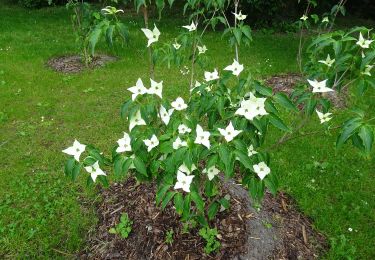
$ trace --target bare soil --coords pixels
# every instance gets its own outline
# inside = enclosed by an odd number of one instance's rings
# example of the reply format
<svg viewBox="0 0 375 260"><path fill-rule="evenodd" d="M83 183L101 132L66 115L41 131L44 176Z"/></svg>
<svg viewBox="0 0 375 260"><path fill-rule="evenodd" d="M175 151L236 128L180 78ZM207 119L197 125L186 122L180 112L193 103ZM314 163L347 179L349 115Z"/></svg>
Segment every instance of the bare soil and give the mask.
<svg viewBox="0 0 375 260"><path fill-rule="evenodd" d="M86 67L84 63L82 62L81 57L82 56L76 55L69 55L51 58L47 63L47 66L58 72L67 73L78 73L87 68L88 68L92 69L94 68L101 67L110 62L117 60L117 58L115 57L101 54L95 56L90 64Z"/></svg>
<svg viewBox="0 0 375 260"><path fill-rule="evenodd" d="M213 255L207 255L203 252L204 241L198 234L198 228L192 228L188 233L182 234L182 226L176 213L172 206L167 206L164 211L155 206L155 184L143 184L137 185L135 179L129 179L122 183L115 183L108 188L101 190L103 200L96 205L99 221L97 228L88 235L88 241L86 249L81 253L80 257L86 259L237 259L316 259L326 247L325 238L313 229L310 221L295 209L294 204L287 196L281 193L274 197L267 193L260 210L253 208L247 192L240 186L230 182L224 182L223 194L230 194L231 210L218 213L217 218L210 224L217 227L220 235L219 240L221 244L221 250ZM116 225L125 211L133 222L133 230L127 239L122 239L116 235L111 234L107 231ZM172 229L174 233L174 241L172 245L165 243L166 232Z"/></svg>

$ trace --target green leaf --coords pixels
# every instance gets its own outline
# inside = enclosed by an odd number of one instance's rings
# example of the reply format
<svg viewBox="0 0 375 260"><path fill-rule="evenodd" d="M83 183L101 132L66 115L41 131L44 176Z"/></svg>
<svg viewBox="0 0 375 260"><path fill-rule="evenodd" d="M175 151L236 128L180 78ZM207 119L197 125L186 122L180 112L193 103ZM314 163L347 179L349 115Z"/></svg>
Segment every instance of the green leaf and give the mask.
<svg viewBox="0 0 375 260"><path fill-rule="evenodd" d="M220 206L220 204L216 202L214 202L209 206L208 210L208 214L207 212L209 220L212 220L214 218L218 211Z"/></svg>
<svg viewBox="0 0 375 260"><path fill-rule="evenodd" d="M172 186L170 185L165 185L161 186L158 190L156 194L156 205L157 205L161 202L169 188Z"/></svg>
<svg viewBox="0 0 375 260"><path fill-rule="evenodd" d="M234 151L235 154L238 158L241 164L248 169L252 170L253 168L252 163L250 159L247 154L239 150Z"/></svg>
<svg viewBox="0 0 375 260"><path fill-rule="evenodd" d="M251 30L250 26L246 25L244 26L242 26L241 29L243 34L250 40L252 40Z"/></svg>
<svg viewBox="0 0 375 260"><path fill-rule="evenodd" d="M176 195L174 197L174 205L177 213L180 215L183 213L183 203L184 203L182 194L180 193L176 193Z"/></svg>
<svg viewBox="0 0 375 260"><path fill-rule="evenodd" d="M197 192L193 191L190 194L192 199L195 203L198 210L198 211L203 212L204 210L204 203L201 197Z"/></svg>
<svg viewBox="0 0 375 260"><path fill-rule="evenodd" d="M270 123L281 130L287 132L291 132L291 129L287 126L285 124L278 116L271 114L270 113L268 117L270 122Z"/></svg>
<svg viewBox="0 0 375 260"><path fill-rule="evenodd" d="M298 112L298 110L297 108L288 97L287 95L281 92L279 92L275 94L273 98L275 101L275 102L288 109L288 110L292 110Z"/></svg>
<svg viewBox="0 0 375 260"><path fill-rule="evenodd" d="M371 151L374 139L374 132L372 128L368 125L362 125L360 129L358 134L362 140L364 145L366 154L369 155Z"/></svg>
<svg viewBox="0 0 375 260"><path fill-rule="evenodd" d="M146 167L144 163L140 158L141 157L137 157L133 159L133 162L135 167L137 171L147 177L148 175L147 176L147 171Z"/></svg>
<svg viewBox="0 0 375 260"><path fill-rule="evenodd" d="M170 201L176 193L175 191L168 191L166 195L163 200L161 206L163 210Z"/></svg>
<svg viewBox="0 0 375 260"><path fill-rule="evenodd" d="M234 30L233 28L233 33L237 42L238 46L239 45L241 44L242 32L240 28L235 28Z"/></svg>
<svg viewBox="0 0 375 260"><path fill-rule="evenodd" d="M355 121L348 125L344 125L343 131L342 132L338 137L336 144L337 149L338 148L341 148L343 144L347 141L349 137L353 135L358 129L361 125L363 123L356 121Z"/></svg>
<svg viewBox="0 0 375 260"><path fill-rule="evenodd" d="M69 177L72 177L72 171L74 168L75 164L75 160L72 156L72 158L70 158L66 161L64 169L65 175Z"/></svg>
<svg viewBox="0 0 375 260"><path fill-rule="evenodd" d="M261 83L257 82L255 82L255 88L257 92L265 96L270 96L268 97L272 96L273 93L272 88L267 87L262 85Z"/></svg>
<svg viewBox="0 0 375 260"><path fill-rule="evenodd" d="M93 31L89 34L89 44L91 51L91 55L94 56L95 52L95 48L101 36L102 32L102 28L98 26L96 27L95 27Z"/></svg>

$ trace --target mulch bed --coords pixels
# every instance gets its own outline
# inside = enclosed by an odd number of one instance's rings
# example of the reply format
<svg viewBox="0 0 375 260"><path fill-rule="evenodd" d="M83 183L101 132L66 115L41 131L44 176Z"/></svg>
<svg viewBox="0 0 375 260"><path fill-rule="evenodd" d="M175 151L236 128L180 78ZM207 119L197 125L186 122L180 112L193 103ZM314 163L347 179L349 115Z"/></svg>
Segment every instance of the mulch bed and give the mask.
<svg viewBox="0 0 375 260"><path fill-rule="evenodd" d="M50 59L47 63L48 66L54 70L58 72L67 73L78 73L87 68L83 62L82 64L81 56L77 55L68 55L64 56L56 57ZM112 56L104 55L100 54L95 56L92 61L87 67L91 69L104 66L107 63L117 60L117 58Z"/></svg>
<svg viewBox="0 0 375 260"><path fill-rule="evenodd" d="M217 227L220 236L221 250L214 255L206 255L203 251L205 243L198 233L198 228L192 228L188 234L181 234L182 226L174 209L171 205L167 206L164 211L155 206L155 194L156 186L152 184L138 184L131 178L121 183L115 183L108 188L100 190L103 200L96 205L99 221L97 229L89 233L86 249L80 254L80 258L92 259L229 259L315 259L325 247L325 240L323 236L314 231L309 220L294 209L293 204L290 199L281 193L276 198L267 193L260 211L251 207L248 193L241 186L228 182L224 182L223 194L230 194L231 210L218 213L217 218L210 224ZM127 239L122 239L116 235L110 234L108 230L118 224L121 214L127 212L133 223L133 230ZM174 233L174 241L172 245L165 243L166 232L172 229ZM265 225L269 223L271 227Z"/></svg>
<svg viewBox="0 0 375 260"><path fill-rule="evenodd" d="M293 73L289 73L287 74L276 75L266 79L265 82L267 85L273 88L274 92L283 92L289 95L291 94L295 86L299 83L307 83L308 82L304 82L303 77L299 74ZM338 93L337 91L333 92L324 93L329 100L331 101L333 106L337 108L342 108L346 107L346 100L347 94L346 92L342 93Z"/></svg>

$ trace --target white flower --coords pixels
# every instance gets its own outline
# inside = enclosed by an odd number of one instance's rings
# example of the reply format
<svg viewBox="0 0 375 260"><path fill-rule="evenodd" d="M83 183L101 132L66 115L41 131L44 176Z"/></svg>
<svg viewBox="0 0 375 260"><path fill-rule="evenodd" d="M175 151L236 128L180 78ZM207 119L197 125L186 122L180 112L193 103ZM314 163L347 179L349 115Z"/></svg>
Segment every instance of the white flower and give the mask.
<svg viewBox="0 0 375 260"><path fill-rule="evenodd" d="M198 124L196 128L196 136L197 134L195 141L196 144L201 144L205 146L209 149L210 149L210 140L209 142L210 133L208 131L204 131L202 127Z"/></svg>
<svg viewBox="0 0 375 260"><path fill-rule="evenodd" d="M204 72L205 79L207 82L210 81L219 79L219 77L217 69L216 69L212 72Z"/></svg>
<svg viewBox="0 0 375 260"><path fill-rule="evenodd" d="M207 49L206 45L202 45L204 46L197 46L199 53L197 54L204 54L207 50Z"/></svg>
<svg viewBox="0 0 375 260"><path fill-rule="evenodd" d="M195 170L197 170L197 167L193 164L191 165L191 169L189 169L184 163L177 169L180 171L188 175L189 175Z"/></svg>
<svg viewBox="0 0 375 260"><path fill-rule="evenodd" d="M161 120L166 124L164 125L168 125L168 124L170 120L170 118L174 110L175 109L169 109L168 111L164 108L165 107L161 105L159 113Z"/></svg>
<svg viewBox="0 0 375 260"><path fill-rule="evenodd" d="M161 99L162 97L163 81L159 82L160 83L153 81L155 80L150 79L151 85L151 86L147 91L148 94L154 94L160 97Z"/></svg>
<svg viewBox="0 0 375 260"><path fill-rule="evenodd" d="M331 59L329 53L326 59L327 60L319 60L318 62L322 63L328 66L329 67L331 67L335 61L335 59Z"/></svg>
<svg viewBox="0 0 375 260"><path fill-rule="evenodd" d="M85 149L86 145L80 143L76 140L75 140L72 146L67 148L68 149L63 150L62 152L67 154L70 155L74 156L75 160L79 162L80 155L85 151Z"/></svg>
<svg viewBox="0 0 375 260"><path fill-rule="evenodd" d="M271 171L269 167L263 162L258 163L260 164L253 165L253 170L254 168L255 173L258 173L257 174L262 181L266 175L268 175Z"/></svg>
<svg viewBox="0 0 375 260"><path fill-rule="evenodd" d="M229 142L233 140L236 136L242 132L242 130L235 130L231 121L228 126L224 129L218 128L219 131L221 135L223 135L226 141Z"/></svg>
<svg viewBox="0 0 375 260"><path fill-rule="evenodd" d="M242 14L241 10L238 14L234 13L232 14L234 14L236 19L240 21L245 20L247 16L247 15Z"/></svg>
<svg viewBox="0 0 375 260"><path fill-rule="evenodd" d="M179 111L183 110L187 108L187 104L185 104L184 100L180 97L179 96L176 100L171 103L172 107L177 110Z"/></svg>
<svg viewBox="0 0 375 260"><path fill-rule="evenodd" d="M147 147L148 148L148 152L149 152L154 148L159 145L159 141L155 135L154 135L149 139L143 140L143 141Z"/></svg>
<svg viewBox="0 0 375 260"><path fill-rule="evenodd" d="M132 100L134 101L138 95L142 95L147 93L148 91L144 86L143 82L142 82L141 78L138 78L138 79L135 86L128 88L129 91L133 93L132 96Z"/></svg>
<svg viewBox="0 0 375 260"><path fill-rule="evenodd" d="M322 23L328 23L329 22L329 18L328 17L324 17L322 20Z"/></svg>
<svg viewBox="0 0 375 260"><path fill-rule="evenodd" d="M237 76L243 71L244 67L241 63L240 65L238 61L234 59L234 62L230 65L225 68L224 69L224 70L231 71L232 71L233 75Z"/></svg>
<svg viewBox="0 0 375 260"><path fill-rule="evenodd" d="M305 15L304 15L299 19L305 21L309 18Z"/></svg>
<svg viewBox="0 0 375 260"><path fill-rule="evenodd" d="M152 31L149 29L143 28L141 29L144 33L148 40L148 44L147 47L148 47L153 43L158 41L160 34L160 32L154 23L154 29Z"/></svg>
<svg viewBox="0 0 375 260"><path fill-rule="evenodd" d="M129 131L131 131L135 126L140 125L146 125L146 122L142 119L140 110L138 110L134 117L130 119L129 127Z"/></svg>
<svg viewBox="0 0 375 260"><path fill-rule="evenodd" d="M85 170L91 174L91 177L94 182L96 181L97 176L101 175L106 176L106 174L100 169L98 161L96 161L93 165L85 167L83 168L87 169Z"/></svg>
<svg viewBox="0 0 375 260"><path fill-rule="evenodd" d="M203 173L207 173L208 177L209 180L211 181L215 176L219 174L220 171L214 166L210 167L209 169L205 169L204 168Z"/></svg>
<svg viewBox="0 0 375 260"><path fill-rule="evenodd" d="M178 149L182 147L187 147L187 142L185 141L183 141L179 138L181 137L177 137L175 141L173 143L173 149L177 150Z"/></svg>
<svg viewBox="0 0 375 260"><path fill-rule="evenodd" d="M265 104L266 98L256 98L253 93L250 92L250 98L247 100L243 100L240 105L240 107L235 113L235 114L244 116L246 119L251 120L257 116L261 116L266 115L268 114L265 109Z"/></svg>
<svg viewBox="0 0 375 260"><path fill-rule="evenodd" d="M254 155L258 153L254 148L253 145L250 145L248 149L248 155L250 158L253 154Z"/></svg>
<svg viewBox="0 0 375 260"><path fill-rule="evenodd" d="M354 231L353 230L353 229L349 227L348 230L350 232Z"/></svg>
<svg viewBox="0 0 375 260"><path fill-rule="evenodd" d="M371 76L371 71L370 73L371 69L375 66L373 65L366 65L365 67L365 71L363 72L361 72L361 74Z"/></svg>
<svg viewBox="0 0 375 260"><path fill-rule="evenodd" d="M329 117L333 114L331 113L325 113L319 112L317 109L316 112L320 120L321 124L325 124L324 123L329 121L333 118Z"/></svg>
<svg viewBox="0 0 375 260"><path fill-rule="evenodd" d="M186 192L190 192L190 186L192 181L194 177L193 175L185 175L183 172L179 171L177 173L177 181L174 187L174 189L182 189Z"/></svg>
<svg viewBox="0 0 375 260"><path fill-rule="evenodd" d="M120 12L124 13L125 12L121 9L116 9L116 7L108 6L107 6L104 8L100 10L105 14L109 14L112 15Z"/></svg>
<svg viewBox="0 0 375 260"><path fill-rule="evenodd" d="M197 29L197 25L193 22L195 21L192 21L191 25L182 26L182 27L188 29L191 33L191 31L195 31Z"/></svg>
<svg viewBox="0 0 375 260"><path fill-rule="evenodd" d="M313 81L308 79L307 81L309 82L309 83L313 88L312 92L315 93L323 93L327 92L334 91L333 89L326 87L326 84L327 80L325 80L318 82L317 80L313 80Z"/></svg>
<svg viewBox="0 0 375 260"><path fill-rule="evenodd" d="M180 135L181 134L190 133L191 131L191 129L185 125L184 124L180 124L178 127L178 131Z"/></svg>
<svg viewBox="0 0 375 260"><path fill-rule="evenodd" d="M179 44L175 39L175 43L172 44L172 45L176 50L180 49L181 45L182 44Z"/></svg>
<svg viewBox="0 0 375 260"><path fill-rule="evenodd" d="M131 140L131 139L128 133L124 132L124 137L122 138L117 141L118 145L118 148L116 150L117 153L120 153L128 151L132 151L131 144L130 146Z"/></svg>
<svg viewBox="0 0 375 260"><path fill-rule="evenodd" d="M372 40L368 40L364 39L361 33L361 31L359 37L359 38L357 42L355 43L358 45L362 48L369 48L369 45L374 41Z"/></svg>

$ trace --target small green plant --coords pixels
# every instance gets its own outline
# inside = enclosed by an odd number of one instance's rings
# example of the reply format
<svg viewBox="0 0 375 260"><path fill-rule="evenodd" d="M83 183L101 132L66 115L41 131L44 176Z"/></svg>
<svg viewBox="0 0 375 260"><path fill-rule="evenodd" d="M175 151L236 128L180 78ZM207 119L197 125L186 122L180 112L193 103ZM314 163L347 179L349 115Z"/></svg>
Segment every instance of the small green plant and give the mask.
<svg viewBox="0 0 375 260"><path fill-rule="evenodd" d="M127 238L131 232L132 230L133 221L131 221L127 213L123 213L121 216L120 221L120 223L113 228L112 228L108 231L112 234L117 234L121 236L123 238Z"/></svg>
<svg viewBox="0 0 375 260"><path fill-rule="evenodd" d="M174 240L174 239L173 237L174 233L173 229L170 229L170 230L166 232L166 235L165 242L169 244L173 244Z"/></svg>
<svg viewBox="0 0 375 260"><path fill-rule="evenodd" d="M206 254L209 254L216 251L220 248L221 244L220 243L216 238L218 234L217 228L210 229L209 227L204 227L206 228L202 228L199 230L199 234L206 242L206 246L205 244L204 250Z"/></svg>

